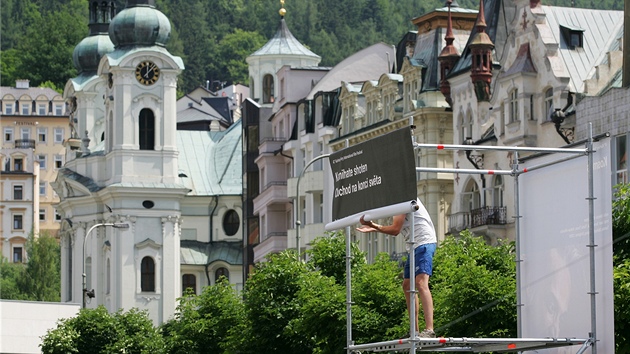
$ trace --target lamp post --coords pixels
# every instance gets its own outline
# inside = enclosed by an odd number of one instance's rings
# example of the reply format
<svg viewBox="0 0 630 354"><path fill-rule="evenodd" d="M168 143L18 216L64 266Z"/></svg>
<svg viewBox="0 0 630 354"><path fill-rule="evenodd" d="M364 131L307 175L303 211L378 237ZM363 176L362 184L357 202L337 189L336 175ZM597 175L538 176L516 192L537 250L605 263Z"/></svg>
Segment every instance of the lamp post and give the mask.
<svg viewBox="0 0 630 354"><path fill-rule="evenodd" d="M311 160L305 165L297 179L296 186L296 219L295 223L296 227L296 245L298 257L299 259L301 250L300 247L300 243L299 230L301 223L299 219L300 209L299 190L299 186L302 175L303 175L308 167L315 162L321 159L326 158L330 156L330 154L323 154L316 157Z"/></svg>
<svg viewBox="0 0 630 354"><path fill-rule="evenodd" d="M83 287L82 292L83 296L82 297L82 308L86 308L86 296L88 295L88 291L86 281L85 257L85 253L87 240L90 234L95 228L100 227L113 226L111 227L122 229L128 229L130 224L122 223L97 223L90 228L85 235L83 244L82 267L82 283ZM95 297L94 296L93 292L91 297Z"/></svg>

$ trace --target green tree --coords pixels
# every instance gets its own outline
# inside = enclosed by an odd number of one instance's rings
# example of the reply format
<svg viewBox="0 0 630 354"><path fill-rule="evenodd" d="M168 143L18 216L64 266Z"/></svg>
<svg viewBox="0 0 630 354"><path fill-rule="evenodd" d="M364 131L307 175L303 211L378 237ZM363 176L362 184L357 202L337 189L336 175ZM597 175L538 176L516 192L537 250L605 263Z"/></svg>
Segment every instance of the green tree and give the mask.
<svg viewBox="0 0 630 354"><path fill-rule="evenodd" d="M49 301L56 302L60 301L60 247L56 239L46 232L42 232L38 237L30 236L26 244L27 263L24 275L21 281L21 289L25 294L29 300L42 301Z"/></svg>
<svg viewBox="0 0 630 354"><path fill-rule="evenodd" d="M56 302L60 301L60 249L57 241L53 236L43 231L38 237L34 237L32 233L26 243L26 264L10 263L5 259L2 260L0 276L1 282L1 298L8 299L38 301L47 301Z"/></svg>
<svg viewBox="0 0 630 354"><path fill-rule="evenodd" d="M27 34L20 42L18 46L21 60L15 71L15 78L30 80L32 86L37 86L44 81L50 81L58 87L64 87L67 80L75 76L77 72L73 66L72 55L74 48L87 34L87 16L82 17L68 11L46 13L36 20L33 25L26 29Z"/></svg>
<svg viewBox="0 0 630 354"><path fill-rule="evenodd" d="M220 80L226 80L231 83L239 83L249 85L249 71L247 62L245 60L247 57L265 44L265 39L257 32L252 32L235 29L233 33L228 34L223 37L219 43L218 64L219 71L225 74L214 76Z"/></svg>
<svg viewBox="0 0 630 354"><path fill-rule="evenodd" d="M247 321L250 325L247 332L243 333L245 340L243 347L245 352L288 353L310 353L314 344L313 339L297 330L295 320L300 316L301 306L297 294L304 284L308 271L306 264L299 260L296 253L291 251L285 251L278 254L269 255L267 261L259 264L256 270L250 277L245 285L244 300Z"/></svg>
<svg viewBox="0 0 630 354"><path fill-rule="evenodd" d="M133 309L127 312L120 311L111 315L102 305L95 309L82 309L77 316L73 318L60 320L56 328L49 330L43 338L41 347L44 354L89 353L123 353L146 354L157 354L164 353L164 341L158 329L154 327L146 312Z"/></svg>
<svg viewBox="0 0 630 354"><path fill-rule="evenodd" d="M20 289L19 280L23 278L25 269L24 265L20 263L11 263L3 256L0 261L0 298L14 300L24 300L26 296Z"/></svg>
<svg viewBox="0 0 630 354"><path fill-rule="evenodd" d="M630 353L630 335L628 334L630 330L630 222L630 184L620 184L615 187L612 209L613 231L613 267L614 303L614 317L615 335L616 353Z"/></svg>
<svg viewBox="0 0 630 354"><path fill-rule="evenodd" d="M309 268L315 270L319 270L323 276L331 277L339 284L345 286L346 282L346 258L345 235L341 232L336 232L324 237L317 237L311 244L311 249L306 250ZM351 243L351 264L353 271L360 269L366 264L365 257L365 253L360 250L357 243Z"/></svg>
<svg viewBox="0 0 630 354"><path fill-rule="evenodd" d="M353 335L357 343L370 343L408 336L409 330L409 318L406 310L405 297L402 288L402 270L397 261L392 261L386 253L380 253L374 263L365 266L362 270L358 272L353 280L353 290L352 294L354 303L353 310Z"/></svg>
<svg viewBox="0 0 630 354"><path fill-rule="evenodd" d="M444 336L493 337L516 337L516 291L514 249L514 243L501 243L497 246L490 246L481 237L477 237L465 230L459 236L447 238L437 250L434 260L434 274L431 279L431 283L435 306L435 324L437 333Z"/></svg>
<svg viewBox="0 0 630 354"><path fill-rule="evenodd" d="M174 318L163 325L162 329L165 339L168 353L176 354L213 353L218 353L229 351L232 346L230 342L231 336L241 336L245 319L244 307L240 297L226 279L222 278L217 284L205 287L201 295L196 296L190 291L186 293L179 300L179 304Z"/></svg>

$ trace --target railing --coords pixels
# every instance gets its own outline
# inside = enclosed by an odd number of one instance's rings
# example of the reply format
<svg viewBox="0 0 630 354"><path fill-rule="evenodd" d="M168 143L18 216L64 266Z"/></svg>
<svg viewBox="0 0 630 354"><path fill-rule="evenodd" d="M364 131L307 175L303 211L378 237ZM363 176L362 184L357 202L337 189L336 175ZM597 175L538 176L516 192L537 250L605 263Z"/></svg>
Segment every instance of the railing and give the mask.
<svg viewBox="0 0 630 354"><path fill-rule="evenodd" d="M35 140L29 139L19 139L15 140L15 148L20 149L29 149L27 148L34 149L35 147Z"/></svg>
<svg viewBox="0 0 630 354"><path fill-rule="evenodd" d="M472 227L474 228L479 226L490 225L502 225L506 224L506 207L482 207L482 208L471 210Z"/></svg>
<svg viewBox="0 0 630 354"><path fill-rule="evenodd" d="M449 215L449 232L457 232L465 229L474 228L487 225L505 225L507 222L507 207L483 207L481 208L475 209L469 212L461 212Z"/></svg>
<svg viewBox="0 0 630 354"><path fill-rule="evenodd" d="M268 239L272 237L279 236L287 236L287 232L270 232L263 236L261 242Z"/></svg>
<svg viewBox="0 0 630 354"><path fill-rule="evenodd" d="M287 181L272 181L274 182L270 182L263 187L262 191L264 191L273 186L287 186Z"/></svg>

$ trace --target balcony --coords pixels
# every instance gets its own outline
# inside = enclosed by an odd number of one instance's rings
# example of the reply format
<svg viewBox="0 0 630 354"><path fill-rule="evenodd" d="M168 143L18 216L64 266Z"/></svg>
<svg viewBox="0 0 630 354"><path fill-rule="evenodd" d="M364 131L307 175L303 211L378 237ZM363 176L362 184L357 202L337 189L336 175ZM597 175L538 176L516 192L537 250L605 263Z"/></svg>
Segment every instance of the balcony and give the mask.
<svg viewBox="0 0 630 354"><path fill-rule="evenodd" d="M277 204L284 204L289 202L289 199L287 197L287 181L275 181L267 184L263 188L259 195L254 198L254 214L258 214L265 208L270 205Z"/></svg>
<svg viewBox="0 0 630 354"><path fill-rule="evenodd" d="M35 147L35 140L31 139L19 139L15 140L15 148L18 149L34 149Z"/></svg>
<svg viewBox="0 0 630 354"><path fill-rule="evenodd" d="M481 208L475 209L469 212L461 212L449 215L449 224L448 231L454 233L466 229L471 229L483 226L494 225L505 225L507 222L507 207L483 207Z"/></svg>
<svg viewBox="0 0 630 354"><path fill-rule="evenodd" d="M263 236L261 242L254 247L254 262L259 262L264 261L267 255L269 254L281 252L287 248L287 232L272 232Z"/></svg>

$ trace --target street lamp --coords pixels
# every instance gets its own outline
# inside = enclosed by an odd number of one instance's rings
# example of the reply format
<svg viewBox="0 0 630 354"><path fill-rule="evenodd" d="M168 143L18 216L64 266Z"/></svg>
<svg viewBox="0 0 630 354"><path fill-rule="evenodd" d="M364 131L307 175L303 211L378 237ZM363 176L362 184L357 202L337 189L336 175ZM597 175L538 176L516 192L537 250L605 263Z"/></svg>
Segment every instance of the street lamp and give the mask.
<svg viewBox="0 0 630 354"><path fill-rule="evenodd" d="M295 223L296 227L296 246L297 250L298 258L300 257L300 243L299 230L301 223L299 219L300 210L299 189L300 180L302 176L310 165L319 160L330 156L330 154L323 154L316 157L311 160L305 165L297 179L296 186L296 219Z"/></svg>
<svg viewBox="0 0 630 354"><path fill-rule="evenodd" d="M86 297L88 296L91 298L96 297L93 290L88 291L86 281L85 256L85 252L87 240L90 234L95 228L100 227L112 226L112 227L120 229L128 229L130 224L122 223L97 223L90 228L85 235L83 244L82 267L82 283L83 287L82 292L83 292L82 301L82 308L86 308Z"/></svg>

